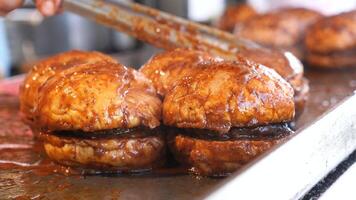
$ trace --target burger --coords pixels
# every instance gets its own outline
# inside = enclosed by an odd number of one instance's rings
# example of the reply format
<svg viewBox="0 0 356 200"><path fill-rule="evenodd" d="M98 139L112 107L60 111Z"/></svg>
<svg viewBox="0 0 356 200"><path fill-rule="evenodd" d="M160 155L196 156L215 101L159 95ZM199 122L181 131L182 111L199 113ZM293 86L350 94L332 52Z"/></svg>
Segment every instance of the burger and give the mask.
<svg viewBox="0 0 356 200"><path fill-rule="evenodd" d="M315 23L308 31L306 35L305 41L305 45L307 50L307 62L312 66L323 68L335 69L336 68L348 68L356 66L356 10L329 17L323 19Z"/></svg>
<svg viewBox="0 0 356 200"><path fill-rule="evenodd" d="M98 62L75 61L68 67L63 67L51 75L47 80L37 84L36 97L32 102L35 106L32 116L32 125L40 132L39 137L43 141L45 151L50 158L58 163L69 166L79 166L83 168L98 169L104 171L134 172L153 169L160 166L164 163L166 150L165 138L157 128L160 124L162 104L150 82L141 73L115 62L98 60ZM78 56L70 52L65 55L72 58L68 60L75 60ZM21 97L21 104L27 103L28 99ZM58 56L46 60L55 62ZM28 76L34 75L31 72Z"/></svg>
<svg viewBox="0 0 356 200"><path fill-rule="evenodd" d="M168 134L168 145L174 156L178 161L189 168L193 173L206 176L219 176L228 174L236 170L273 146L288 137L292 132L288 124L295 116L294 91L290 84L273 70L245 59L238 59L234 61L227 61L215 57L205 58L208 54L199 51L175 50L176 51L161 54L147 63L141 70L153 83L163 97L163 107L162 114L165 130Z"/></svg>

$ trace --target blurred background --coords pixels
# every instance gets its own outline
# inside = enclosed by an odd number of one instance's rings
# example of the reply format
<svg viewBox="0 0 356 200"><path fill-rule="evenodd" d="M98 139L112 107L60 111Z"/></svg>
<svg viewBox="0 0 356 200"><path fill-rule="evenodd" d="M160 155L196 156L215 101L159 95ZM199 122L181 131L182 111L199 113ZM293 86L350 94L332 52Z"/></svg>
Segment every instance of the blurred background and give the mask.
<svg viewBox="0 0 356 200"><path fill-rule="evenodd" d="M28 71L31 65L39 59L61 52L73 49L90 50L95 50L107 53L119 59L121 63L133 67L138 67L148 59L155 52L159 50L140 42L129 36L111 29L96 24L77 15L65 12L56 16L47 18L42 17L40 13L36 11L31 1L27 1L24 7L16 10L12 12L5 17L0 19L0 77L4 78ZM326 15L331 15L356 8L356 0L252 0L246 1L228 0L137 0L135 2L140 3L184 17L194 21L209 24L213 23L223 12L228 5L242 3L248 3L258 11L262 12L283 7L304 7L314 9L319 11Z"/></svg>

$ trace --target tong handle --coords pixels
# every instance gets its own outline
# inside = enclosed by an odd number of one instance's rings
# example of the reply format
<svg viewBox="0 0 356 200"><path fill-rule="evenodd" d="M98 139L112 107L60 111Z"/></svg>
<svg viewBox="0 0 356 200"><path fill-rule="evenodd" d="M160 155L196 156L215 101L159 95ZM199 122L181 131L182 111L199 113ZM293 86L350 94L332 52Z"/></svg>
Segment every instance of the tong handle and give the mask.
<svg viewBox="0 0 356 200"><path fill-rule="evenodd" d="M236 59L236 55L239 50L243 48L258 48L255 44L244 40L238 39L231 34L208 26L192 22L182 18L151 8L143 5L125 1L112 1L108 2L92 0L64 0L63 5L64 9L71 11L102 24L109 26L119 31L124 32L138 39L148 43L154 46L168 50L176 48L185 48L201 50L229 59Z"/></svg>

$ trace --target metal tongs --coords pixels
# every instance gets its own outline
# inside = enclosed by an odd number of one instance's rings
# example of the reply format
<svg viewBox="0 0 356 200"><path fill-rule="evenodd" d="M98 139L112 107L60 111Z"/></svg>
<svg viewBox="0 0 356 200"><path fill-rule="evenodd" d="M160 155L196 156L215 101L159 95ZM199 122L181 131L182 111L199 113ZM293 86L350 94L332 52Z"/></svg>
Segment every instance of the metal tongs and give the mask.
<svg viewBox="0 0 356 200"><path fill-rule="evenodd" d="M202 50L227 59L235 59L237 52L244 48L259 48L256 44L242 39L238 39L231 34L208 26L192 22L182 18L151 8L140 4L119 0L114 1L82 0L64 0L63 5L65 9L96 21L97 22L111 27L119 31L124 32L136 38L159 48L162 48L167 50L177 48L186 48Z"/></svg>

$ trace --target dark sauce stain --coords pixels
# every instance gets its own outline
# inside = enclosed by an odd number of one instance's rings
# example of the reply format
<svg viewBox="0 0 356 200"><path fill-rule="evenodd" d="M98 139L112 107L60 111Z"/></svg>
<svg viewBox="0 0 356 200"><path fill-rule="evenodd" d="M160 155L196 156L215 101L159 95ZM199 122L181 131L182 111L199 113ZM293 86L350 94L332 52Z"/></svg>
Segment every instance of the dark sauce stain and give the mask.
<svg viewBox="0 0 356 200"><path fill-rule="evenodd" d="M281 124L275 124L264 126L244 128L232 128L228 133L222 134L216 131L207 130L203 129L186 129L168 128L170 133L183 134L195 138L207 140L223 141L238 140L269 140L280 139L292 135L294 132L291 127L292 125L288 123L283 123Z"/></svg>
<svg viewBox="0 0 356 200"><path fill-rule="evenodd" d="M124 129L116 128L118 129L102 130L90 132L84 132L80 130L67 131L55 131L51 133L57 136L66 137L84 138L87 139L99 139L103 138L107 139L116 138L129 138L131 137L140 138L148 136L153 135L161 134L161 129L159 128L151 129L143 127L138 127L134 128Z"/></svg>

